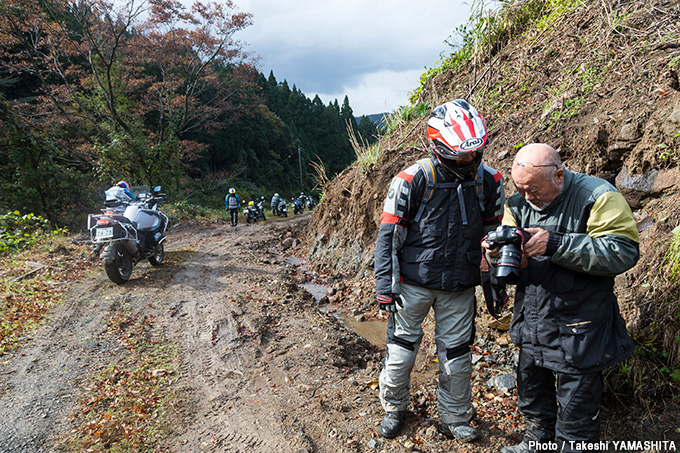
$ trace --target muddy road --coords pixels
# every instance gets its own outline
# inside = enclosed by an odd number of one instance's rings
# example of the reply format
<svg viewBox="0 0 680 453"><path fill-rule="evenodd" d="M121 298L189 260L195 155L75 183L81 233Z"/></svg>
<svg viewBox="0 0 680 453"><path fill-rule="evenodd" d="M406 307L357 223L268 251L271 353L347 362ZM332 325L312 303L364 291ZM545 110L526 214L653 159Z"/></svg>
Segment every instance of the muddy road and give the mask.
<svg viewBox="0 0 680 453"><path fill-rule="evenodd" d="M475 422L485 435L477 445L462 445L439 434L436 410L436 368L434 346L426 338L413 378L413 406L403 435L389 441L378 437L377 428L383 414L378 398L377 382L384 350L375 339L375 325L383 322L376 308L356 318L373 324L373 344L343 322L333 308L320 310L308 288L339 287L342 294L351 294L352 283L344 284L340 276L314 274L293 254L301 252L297 242L309 218L305 216L280 221L230 227L225 224L180 225L170 230L165 264L157 269L141 262L134 270L131 281L119 287L109 281L100 267L69 287L65 302L53 310L45 324L29 337L19 351L2 357L0 368L0 452L77 451L77 447L62 441L71 430L90 375L127 352L115 339L102 335L111 319L124 313L148 319L148 338L167 341L179 348L181 364L170 380L172 426L156 450L175 452L209 452L470 451L493 451L516 438L512 392L493 393L483 385L490 375L508 371L511 363L500 352L495 338L478 339L478 347L489 349L476 355L475 394L480 415Z"/></svg>

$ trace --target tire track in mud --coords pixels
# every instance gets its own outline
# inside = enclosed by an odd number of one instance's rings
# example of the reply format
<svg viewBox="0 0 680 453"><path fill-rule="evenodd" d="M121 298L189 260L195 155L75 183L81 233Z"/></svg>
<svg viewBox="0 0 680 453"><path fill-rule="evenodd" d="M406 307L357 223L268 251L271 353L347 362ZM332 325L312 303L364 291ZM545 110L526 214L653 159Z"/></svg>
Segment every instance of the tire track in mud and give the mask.
<svg viewBox="0 0 680 453"><path fill-rule="evenodd" d="M268 271L252 263L255 255L250 248L251 242L263 236L263 229L272 225L261 224L235 228L218 228L194 243L198 249L173 277L163 297L169 297L167 304L178 306L167 323L168 336L182 346L186 364L183 379L188 384L186 389L194 412L183 434L167 443L172 452L187 449L191 451L282 451L288 443L278 421L271 415L277 411L259 396L264 384L252 365L260 353L250 334L258 329L250 323L251 315L242 302L250 297L247 286L249 275L266 275Z"/></svg>
<svg viewBox="0 0 680 453"><path fill-rule="evenodd" d="M303 222L305 218L294 218L277 227L271 224L255 224L231 229L227 227L189 227L170 232L166 251L184 257L181 262L156 268L140 262L128 283L118 286L108 280L103 271L72 285L65 300L19 352L6 360L0 369L0 452L40 452L61 450L60 437L74 428L68 420L73 416L85 378L126 352L114 340L102 335L112 317L127 310L154 320L154 336L164 337L180 348L184 363L173 386L179 400L176 409L184 421L162 445L163 450L173 452L238 451L296 451L301 447L316 451L307 432L318 438L325 435L318 416L306 417L310 391L319 385L308 373L309 363L317 364L317 344L324 338L310 338L310 330L319 324L317 311L299 308L308 303L292 280L291 265L277 261L267 242L293 222Z"/></svg>

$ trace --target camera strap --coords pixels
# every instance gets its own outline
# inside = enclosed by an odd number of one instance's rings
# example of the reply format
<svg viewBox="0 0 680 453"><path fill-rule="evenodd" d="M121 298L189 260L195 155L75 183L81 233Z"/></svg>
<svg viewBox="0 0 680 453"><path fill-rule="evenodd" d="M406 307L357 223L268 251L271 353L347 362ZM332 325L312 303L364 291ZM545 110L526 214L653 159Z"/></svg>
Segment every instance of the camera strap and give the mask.
<svg viewBox="0 0 680 453"><path fill-rule="evenodd" d="M493 276L489 265L483 253L480 265L480 270L481 284L487 309L490 315L495 319L500 322L502 309L509 300L509 298L505 290L505 285L498 283Z"/></svg>

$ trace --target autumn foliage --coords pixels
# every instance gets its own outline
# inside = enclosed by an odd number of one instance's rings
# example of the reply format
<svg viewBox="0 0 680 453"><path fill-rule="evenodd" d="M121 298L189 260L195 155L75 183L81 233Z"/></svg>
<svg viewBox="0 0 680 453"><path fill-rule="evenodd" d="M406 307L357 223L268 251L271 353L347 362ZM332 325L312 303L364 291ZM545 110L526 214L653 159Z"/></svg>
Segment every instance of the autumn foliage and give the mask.
<svg viewBox="0 0 680 453"><path fill-rule="evenodd" d="M70 182L82 187L77 173L94 174L105 180L126 177L140 184L168 180L181 174L181 164L201 153L201 146L186 137L194 131L209 129L217 113L244 111L237 90L246 90L252 84L253 68L233 35L251 23L251 14L236 12L232 2L208 3L195 2L189 9L178 1L162 0L111 2L99 0L4 0L0 6L0 86L11 86L4 101L0 97L0 148L3 157L15 165L3 171L20 172L19 185L37 186L34 203L47 211L50 187L60 186L54 175L55 166L73 172ZM18 148L29 158L13 155Z"/></svg>

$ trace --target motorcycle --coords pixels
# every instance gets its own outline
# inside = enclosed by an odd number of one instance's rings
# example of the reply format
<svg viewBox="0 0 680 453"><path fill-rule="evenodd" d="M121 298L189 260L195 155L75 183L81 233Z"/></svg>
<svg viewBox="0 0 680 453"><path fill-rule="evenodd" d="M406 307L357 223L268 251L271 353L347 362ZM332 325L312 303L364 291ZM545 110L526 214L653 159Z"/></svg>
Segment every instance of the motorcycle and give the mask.
<svg viewBox="0 0 680 453"><path fill-rule="evenodd" d="M257 213L258 217L262 219L264 221L266 220L264 204L264 200L263 200L259 202L258 203L256 207L257 207Z"/></svg>
<svg viewBox="0 0 680 453"><path fill-rule="evenodd" d="M299 198L294 200L294 214L302 214L304 210L304 202Z"/></svg>
<svg viewBox="0 0 680 453"><path fill-rule="evenodd" d="M157 185L151 193L150 186L133 186L130 191L137 197L132 201L107 200L102 214L88 214L88 229L96 250L101 250L100 255L108 278L116 284L124 284L130 279L134 265L147 258L152 266L160 266L164 258L164 244L169 218L159 210L159 205L167 201L167 195L160 193L161 187Z"/></svg>
<svg viewBox="0 0 680 453"><path fill-rule="evenodd" d="M259 210L251 201L244 209L244 214L247 223L253 223L258 221L259 217Z"/></svg>
<svg viewBox="0 0 680 453"><path fill-rule="evenodd" d="M277 207L278 212L280 216L287 217L287 206L285 200L282 199L279 203Z"/></svg>
<svg viewBox="0 0 680 453"><path fill-rule="evenodd" d="M314 209L315 205L315 203L312 197L310 195L307 199L307 206L310 211Z"/></svg>

